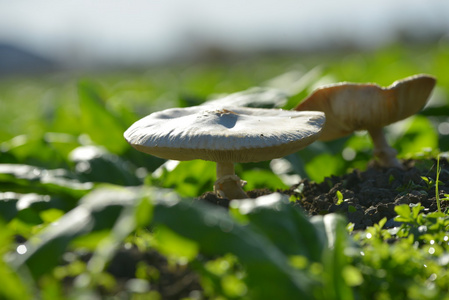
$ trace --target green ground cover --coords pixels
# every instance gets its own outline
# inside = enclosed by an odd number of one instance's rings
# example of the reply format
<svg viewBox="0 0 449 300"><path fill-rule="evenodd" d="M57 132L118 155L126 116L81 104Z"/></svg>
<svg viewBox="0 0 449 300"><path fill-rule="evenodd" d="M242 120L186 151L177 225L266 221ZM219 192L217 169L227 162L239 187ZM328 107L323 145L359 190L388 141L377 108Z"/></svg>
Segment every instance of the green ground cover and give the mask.
<svg viewBox="0 0 449 300"><path fill-rule="evenodd" d="M259 201L235 203L229 211L191 200L212 188L215 177L215 165L209 162L195 161L167 164L163 160L134 151L123 138L123 132L136 120L152 112L171 107L198 105L213 96L246 90L252 87L287 86L292 75L299 79L295 93L283 107L289 110L315 88L324 84L344 81L373 82L386 86L398 79L420 73L430 74L439 79L430 104L420 114L386 128L387 136L402 158L435 157L449 147L449 45L443 43L426 47L409 47L393 46L369 53L303 54L277 55L150 68L143 70L85 74L61 73L35 77L4 78L0 80L0 253L1 299L59 298L160 299L169 297L159 288L163 272L144 260L137 264L133 274L125 278L114 276L110 269L118 252L134 249L140 254L156 251L166 258L169 270L194 270L199 285L186 295L184 299L296 299L301 295L306 299L448 299L448 254L449 218L447 213L426 213L417 206L397 206L397 220L404 223L394 231L383 229L382 222L361 232L352 232L344 218L333 214L310 218L279 195L275 194ZM344 174L354 168L365 169L372 155L371 143L366 134L356 134L333 142L317 142L284 160L290 168L279 171L270 162L237 164L236 172L249 182L248 189L265 188L274 190L290 186L287 178L297 175L320 182L327 176Z"/></svg>

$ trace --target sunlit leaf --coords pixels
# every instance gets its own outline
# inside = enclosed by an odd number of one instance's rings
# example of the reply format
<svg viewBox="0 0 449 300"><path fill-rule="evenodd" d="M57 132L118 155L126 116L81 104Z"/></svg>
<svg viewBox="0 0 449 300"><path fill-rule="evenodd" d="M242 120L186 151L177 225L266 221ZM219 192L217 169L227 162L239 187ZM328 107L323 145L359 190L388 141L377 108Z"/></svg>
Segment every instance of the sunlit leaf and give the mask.
<svg viewBox="0 0 449 300"><path fill-rule="evenodd" d="M0 164L0 183L9 186L8 190L21 193L32 192L43 194L51 194L63 195L73 199L77 199L81 197L91 190L93 186L91 183L82 183L75 179L73 175L65 169L57 169L49 170L28 165L12 164Z"/></svg>
<svg viewBox="0 0 449 300"><path fill-rule="evenodd" d="M338 174L343 164L342 159L335 159L334 155L324 153L319 155L315 157L310 161L308 161L305 167L309 178L317 182L321 182L326 177L336 174Z"/></svg>
<svg viewBox="0 0 449 300"><path fill-rule="evenodd" d="M167 188L171 188L177 191L180 195L188 197L197 197L207 191L212 191L214 183L216 179L216 165L214 162L199 160L194 160L190 161L184 161L177 164L175 168L169 171L161 171L162 174L158 174L157 178L155 178L156 182L160 184L161 187Z"/></svg>
<svg viewBox="0 0 449 300"><path fill-rule="evenodd" d="M393 143L393 147L398 150L399 154L408 154L421 152L427 148L430 149L434 149L438 148L438 134L429 120L425 117L417 115L401 123L395 124L392 135L397 140Z"/></svg>
<svg viewBox="0 0 449 300"><path fill-rule="evenodd" d="M156 244L155 246L158 251L165 255L169 257L173 256L175 258L185 262L190 261L195 258L198 253L198 245L194 242L183 237L177 234L165 226L157 226L154 236Z"/></svg>
<svg viewBox="0 0 449 300"><path fill-rule="evenodd" d="M231 206L238 211L235 212L246 216L249 221L250 226L253 226L260 230L285 254L289 256L294 255L299 255L304 256L313 261L320 261L323 249L325 245L317 230L313 224L308 220L300 209L291 205L287 198L277 193L272 194L255 199L236 201L232 202Z"/></svg>
<svg viewBox="0 0 449 300"><path fill-rule="evenodd" d="M32 289L33 281L23 281L23 278L20 278L18 274L6 263L4 259L0 259L0 278L2 278L2 282L3 286L0 290L0 299L6 299L17 300L24 299L24 300L33 298L31 289ZM0 220L0 256L3 258L11 246L13 248L13 238L14 232L5 226L2 220Z"/></svg>
<svg viewBox="0 0 449 300"><path fill-rule="evenodd" d="M241 173L241 179L247 182L244 188L246 190L260 189L264 189L264 188L273 190L282 189L287 189L288 187L278 176L267 170L248 170Z"/></svg>
<svg viewBox="0 0 449 300"><path fill-rule="evenodd" d="M291 267L288 262L288 258L273 244L264 236L259 233L241 225L229 216L224 209L199 204L193 206L183 201L166 203L162 202L155 207L154 222L163 224L175 232L198 243L201 251L208 254L218 254L233 253L246 268L252 298L263 299L284 298L294 294L298 296L309 297L310 289L309 280L302 274ZM172 217L177 214L177 218Z"/></svg>
<svg viewBox="0 0 449 300"><path fill-rule="evenodd" d="M104 182L127 186L141 184L141 180L135 175L135 167L118 156L109 152L105 148L94 146L83 146L75 149L70 153L69 158L75 165L74 171L83 181L92 182Z"/></svg>

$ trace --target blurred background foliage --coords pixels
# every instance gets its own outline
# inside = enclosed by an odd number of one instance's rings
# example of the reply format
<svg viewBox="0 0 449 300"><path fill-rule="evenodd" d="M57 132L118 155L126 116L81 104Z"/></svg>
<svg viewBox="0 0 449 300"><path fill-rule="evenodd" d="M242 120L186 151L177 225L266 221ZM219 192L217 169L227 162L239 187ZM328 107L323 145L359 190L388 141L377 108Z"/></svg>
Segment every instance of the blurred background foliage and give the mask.
<svg viewBox="0 0 449 300"><path fill-rule="evenodd" d="M385 128L387 138L398 151L400 159L433 157L449 149L449 71L448 4L443 1L300 1L130 1L75 1L38 0L32 1L0 1L0 257L1 299L260 299L448 299L448 214L439 213L424 214L421 205L396 207L401 225L393 231L383 229L386 219L363 231L352 232L346 220L336 214L310 217L278 193L247 201L234 202L228 210L193 199L211 189L215 180L215 163L198 160L182 162L168 161L138 152L126 143L122 133L139 118L167 108L199 105L208 100L243 91L254 102L264 89L279 89L289 94L282 108L292 109L318 86L339 82L373 82L385 87L399 79L418 73L434 75L438 81L428 104L419 114ZM372 143L364 131L330 142L317 142L296 153L270 161L235 165L237 174L248 183L245 189L286 189L305 178L321 183L327 177L366 168L372 156Z"/></svg>
<svg viewBox="0 0 449 300"><path fill-rule="evenodd" d="M365 52L340 51L323 53L259 55L244 58L220 57L212 61L159 66L108 72L95 72L78 74L74 72L51 73L41 76L4 77L0 81L1 117L0 131L1 163L22 163L51 169L62 168L70 170L85 180L100 181L129 185L141 183L145 177L154 184L175 188L184 196L196 196L209 189L215 173L201 171L214 167L209 163L201 161L183 162L176 166L177 172L172 175L168 172L157 172L158 176L151 176L165 161L140 153L131 148L123 138L123 133L132 123L150 113L172 107L182 107L201 104L208 99L247 90L253 87L276 87L293 93L283 108L291 109L317 87L326 84L345 81L354 82L373 82L385 86L404 77L419 73L427 73L437 77L438 83L426 108L416 116L386 127L387 138L399 152L399 157L406 158L418 153L436 150L446 151L449 146L448 92L449 45L442 42L431 47L422 45L409 46L393 45L377 51ZM366 134L362 132L331 142L316 142L307 148L285 158L289 164L277 173L296 174L319 182L326 176L342 174L353 168L365 169L372 153L371 142ZM241 164L237 166L238 173L251 177L249 188L266 186L273 189L290 185L288 181L279 186L279 180L270 179L271 170L269 161L255 164Z"/></svg>
<svg viewBox="0 0 449 300"><path fill-rule="evenodd" d="M403 239L391 246L384 241L392 235L379 224L350 238L344 219L334 214L310 218L278 194L247 202L234 203L230 211L200 203L192 199L211 189L215 180L215 163L198 160L182 162L167 161L136 151L126 143L122 134L132 123L150 113L167 108L198 105L210 99L242 91L254 92L254 87L278 88L291 93L283 107L292 108L318 86L342 81L373 82L386 86L398 79L418 73L427 73L437 77L438 83L426 108L417 115L387 127L387 138L398 151L400 158L430 157L449 147L449 84L447 75L449 46L443 43L437 45L407 47L395 45L373 52L340 51L335 53L264 55L242 58L221 58L213 61L117 71L82 73L68 72L29 76L5 77L0 80L0 253L5 258L0 263L0 276L9 288L0 289L0 299L32 299L36 290L42 299L72 298L77 299L99 299L106 294L125 299L139 296L159 300L162 292L158 287L165 272L146 259L157 250L173 272L194 271L202 284L185 299L272 299L301 295L306 299L356 299L375 294L380 299L440 299L447 294L447 251L446 217L436 216L427 219L415 213L401 227L404 232L418 232L418 226L438 227L439 245L429 244L419 247L404 233ZM372 145L366 133L362 132L331 142L316 142L295 154L268 162L236 164L236 173L249 182L246 188L285 189L305 178L320 182L326 177L366 168L372 156ZM124 264L131 269L126 279L114 275ZM383 288L373 291L371 287L380 282ZM410 214L405 206L402 215ZM422 271L422 264L430 266Z"/></svg>

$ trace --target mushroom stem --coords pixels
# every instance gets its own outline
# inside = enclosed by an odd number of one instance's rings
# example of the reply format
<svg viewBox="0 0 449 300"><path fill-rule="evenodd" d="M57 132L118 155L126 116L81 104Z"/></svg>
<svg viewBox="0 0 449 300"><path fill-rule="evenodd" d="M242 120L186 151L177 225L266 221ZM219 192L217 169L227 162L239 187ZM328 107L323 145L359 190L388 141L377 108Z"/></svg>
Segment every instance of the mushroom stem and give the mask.
<svg viewBox="0 0 449 300"><path fill-rule="evenodd" d="M367 130L373 142L374 149L374 153L373 153L377 163L382 167L394 167L404 169L403 165L399 161L396 156L397 155L397 151L389 145L387 141L383 132L382 128L372 128Z"/></svg>
<svg viewBox="0 0 449 300"><path fill-rule="evenodd" d="M217 168L216 166L217 174L217 180L214 185L214 190L216 194L224 198L228 198L229 200L236 199L244 199L248 197L242 188L246 182L242 181L236 174L235 176L234 164L225 162L217 162Z"/></svg>

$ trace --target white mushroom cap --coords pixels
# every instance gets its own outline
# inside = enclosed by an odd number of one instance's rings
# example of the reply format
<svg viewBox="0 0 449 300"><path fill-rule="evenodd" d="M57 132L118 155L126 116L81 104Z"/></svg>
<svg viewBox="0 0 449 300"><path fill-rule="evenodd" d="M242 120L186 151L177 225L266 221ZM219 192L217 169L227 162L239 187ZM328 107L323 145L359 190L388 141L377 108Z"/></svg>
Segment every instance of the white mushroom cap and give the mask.
<svg viewBox="0 0 449 300"><path fill-rule="evenodd" d="M323 87L316 90L294 109L300 111L314 110L325 112L326 120L320 139L324 141L336 139L350 134L358 130L367 130L374 144L374 154L379 165L383 167L403 167L396 157L397 151L389 145L382 131L383 127L408 117L422 109L425 105L436 83L436 79L432 76L422 74L412 76L396 81L388 87L383 88L375 84L366 84L344 83Z"/></svg>
<svg viewBox="0 0 449 300"><path fill-rule="evenodd" d="M382 127L406 118L416 113L424 107L432 90L437 80L433 77L428 75L421 74L412 76L396 81L388 87L383 88L375 84L342 83L321 87L316 90L296 107L295 110L300 111L314 110L326 112L326 123L319 139L324 141L336 139L350 134L358 130L369 130Z"/></svg>
<svg viewBox="0 0 449 300"><path fill-rule="evenodd" d="M293 153L303 148L317 139L325 120L324 113L320 112L302 112L271 109L236 107L224 107L196 106L185 108L173 108L151 114L133 124L124 134L125 139L138 150L164 159L185 160L201 159L218 162L253 162L269 160Z"/></svg>

